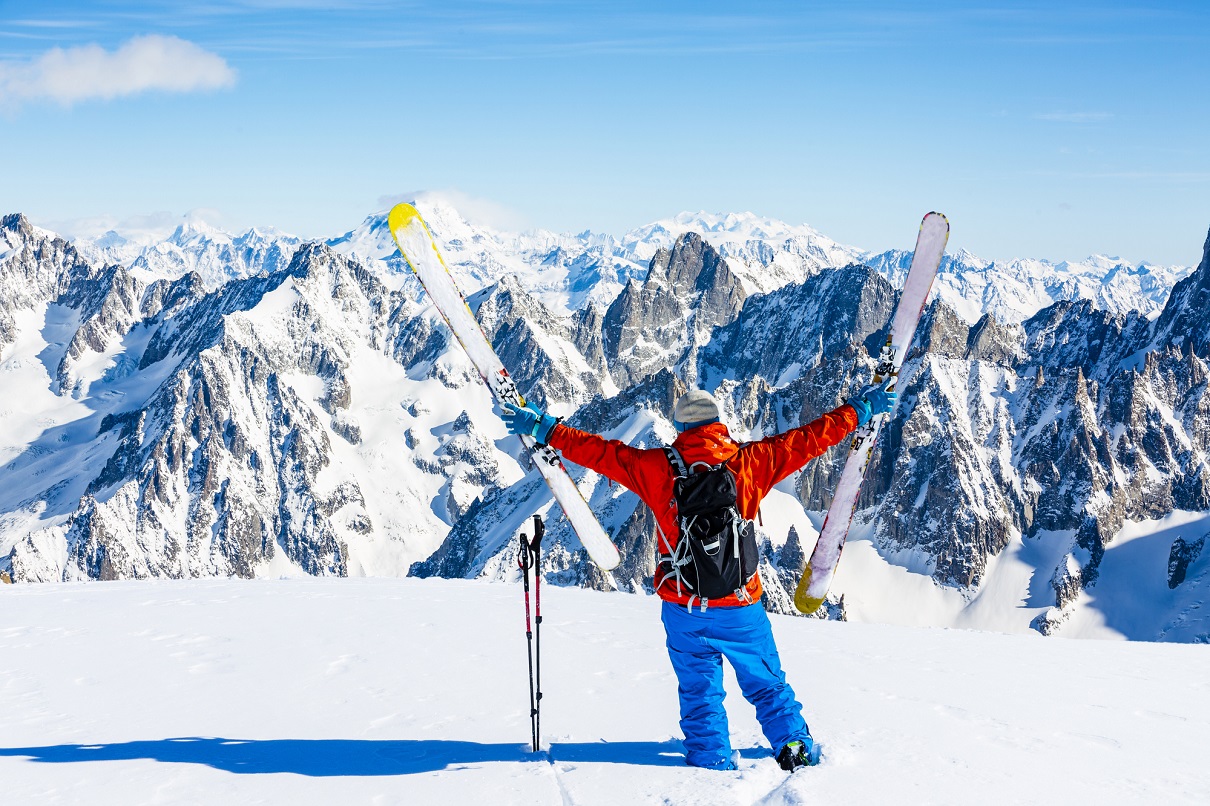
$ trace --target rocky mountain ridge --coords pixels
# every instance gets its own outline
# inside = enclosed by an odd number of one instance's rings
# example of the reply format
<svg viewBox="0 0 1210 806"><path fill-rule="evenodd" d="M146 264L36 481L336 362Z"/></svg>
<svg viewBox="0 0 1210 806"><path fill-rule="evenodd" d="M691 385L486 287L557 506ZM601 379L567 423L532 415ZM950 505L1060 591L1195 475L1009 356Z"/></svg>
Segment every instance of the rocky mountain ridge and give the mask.
<svg viewBox="0 0 1210 806"><path fill-rule="evenodd" d="M988 315L970 327L942 299L931 303L901 384L903 403L882 444L863 493L861 518L884 555L930 576L939 584L977 595L991 563L1012 543L1047 538L1059 560L1037 571L1051 580L1049 607L1035 619L1035 628L1048 633L1060 627L1081 592L1095 586L1103 554L1127 520L1210 510L1210 399L1206 394L1206 354L1197 337L1209 326L1202 309L1186 307L1210 275L1210 260L1205 259L1154 322L1136 313L1117 315L1098 311L1087 301L1054 304L1021 325L1003 325ZM695 381L722 398L728 421L741 437L754 438L806 422L838 404L872 372L871 350L884 339L897 295L891 285L870 268L854 267L814 275L802 284L751 297L713 328L710 339L691 353L665 352L672 374L648 374L637 389L655 382L660 394L610 398L608 407L583 406L570 421L574 425L650 447L672 438L666 415L673 389ZM486 496L466 534L474 534L473 546L457 528L437 555L413 571L457 576L503 573L507 540L495 546L483 536L503 508L517 508L516 491ZM624 318L643 322L642 332L691 334L691 317L660 301L658 281L652 291L636 286L629 296L647 300ZM825 510L843 458L835 451L798 476L798 496L808 510ZM652 565L624 566L622 581L597 573L581 556L569 565L552 562L552 569L582 584L633 589L635 578L649 588ZM645 556L655 537L643 507L636 508L615 533ZM801 561L786 535L767 535L765 560L772 566ZM770 605L788 611L788 591L770 583ZM572 556L573 540L556 526L556 538ZM461 559L455 566L443 564L451 551ZM1173 547L1178 566L1188 547Z"/></svg>
<svg viewBox="0 0 1210 806"><path fill-rule="evenodd" d="M544 570L552 582L639 591L651 585L654 526L634 495L578 469L581 486L623 551L623 566L607 575L592 566L491 412L487 393L414 286L386 256L380 229L334 244L302 244L287 264L210 290L197 273L147 282L118 264L96 268L68 243L9 215L0 227L0 360L13 382L44 386L27 402L6 401L0 419L7 492L0 499L0 561L19 580L263 574L296 570L319 574L398 573L412 564L419 575L510 577L515 527L537 510L552 518ZM1206 398L1208 257L1155 316L1101 311L1089 301L1059 302L1018 323L963 318L942 296L931 304L901 384L903 400L864 491L858 526L889 562L929 576L941 588L975 600L1005 553L1046 544L1034 575L1049 580L1049 592L1030 587L1037 630L1059 632L1081 602L1093 601L1106 554L1131 520L1210 510L1210 401ZM653 250L641 274L628 262L576 275L567 242L545 280L530 288L531 268L493 267L499 274L469 300L525 393L584 428L648 447L671 441L670 403L687 383L714 390L737 437L751 439L796 426L838 405L867 378L897 299L884 267L821 268L762 292L707 238L688 232ZM809 545L811 524L786 525L773 510L761 536L768 607L783 611ZM439 238L463 244L453 268L472 288L497 242L439 209L425 212ZM843 459L837 449L809 466L777 496L799 510L823 511ZM1195 535L1166 551L1162 582L1186 601L1206 591L1205 559ZM1188 602L1172 615L1168 638L1193 641L1207 629ZM568 288L588 278L580 302L569 306ZM617 293L602 306L597 295L616 284Z"/></svg>

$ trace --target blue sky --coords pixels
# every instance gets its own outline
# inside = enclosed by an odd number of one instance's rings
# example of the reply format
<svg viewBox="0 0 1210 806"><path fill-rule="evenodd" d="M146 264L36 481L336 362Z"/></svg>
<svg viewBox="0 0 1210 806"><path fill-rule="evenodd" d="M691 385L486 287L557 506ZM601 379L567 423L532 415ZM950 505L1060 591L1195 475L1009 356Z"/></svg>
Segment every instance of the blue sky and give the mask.
<svg viewBox="0 0 1210 806"><path fill-rule="evenodd" d="M219 210L230 226L270 225L308 237L347 231L393 196L415 190L453 190L494 204L508 224L618 232L684 210L741 211L812 225L838 240L869 248L910 247L921 213L938 208L952 219L952 245L992 259L1019 256L1078 259L1095 252L1167 263L1196 263L1210 220L1210 3L931 3L497 2L405 3L280 0L214 0L190 4L187 13L167 2L0 2L0 212L20 211L45 224L104 215L122 218L162 211Z"/></svg>

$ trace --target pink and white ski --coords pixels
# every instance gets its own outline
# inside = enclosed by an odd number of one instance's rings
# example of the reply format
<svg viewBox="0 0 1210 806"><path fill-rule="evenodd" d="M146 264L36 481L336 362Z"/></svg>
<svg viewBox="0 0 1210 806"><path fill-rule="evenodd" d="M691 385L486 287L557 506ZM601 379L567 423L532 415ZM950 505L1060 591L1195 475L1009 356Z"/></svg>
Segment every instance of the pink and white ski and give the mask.
<svg viewBox="0 0 1210 806"><path fill-rule="evenodd" d="M894 414L893 410L885 415L876 415L853 435L851 448L817 542L795 593L795 605L800 612L813 613L823 604L830 586L850 527L862 482L883 422ZM944 215L931 211L922 221L915 250L887 341L880 354L873 382L880 383L887 377L897 378L906 352L913 339L925 303L929 294L948 240L949 224Z"/></svg>

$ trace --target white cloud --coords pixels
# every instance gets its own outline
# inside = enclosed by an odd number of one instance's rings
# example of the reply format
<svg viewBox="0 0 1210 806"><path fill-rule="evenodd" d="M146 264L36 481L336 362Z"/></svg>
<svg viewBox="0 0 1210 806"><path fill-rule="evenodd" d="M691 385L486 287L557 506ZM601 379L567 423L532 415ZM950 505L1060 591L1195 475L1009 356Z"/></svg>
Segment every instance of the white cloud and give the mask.
<svg viewBox="0 0 1210 806"><path fill-rule="evenodd" d="M64 49L54 48L28 62L0 62L0 105L17 105L24 101L48 99L66 105L89 99L110 99L149 91L186 92L224 88L234 85L236 74L223 58L192 43L173 36L147 35L130 39L113 52L94 44Z"/></svg>

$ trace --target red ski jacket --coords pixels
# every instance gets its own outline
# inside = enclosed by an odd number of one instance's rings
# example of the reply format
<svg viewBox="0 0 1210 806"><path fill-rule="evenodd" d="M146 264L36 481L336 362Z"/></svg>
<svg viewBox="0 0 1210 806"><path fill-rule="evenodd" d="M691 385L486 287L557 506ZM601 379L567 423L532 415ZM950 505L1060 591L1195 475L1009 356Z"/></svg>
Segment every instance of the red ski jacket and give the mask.
<svg viewBox="0 0 1210 806"><path fill-rule="evenodd" d="M762 440L741 445L732 440L724 423L711 423L681 433L673 444L687 465L702 461L714 465L724 462L736 477L738 510L744 519L755 520L760 503L771 488L856 430L858 417L852 406L844 405L808 424ZM671 554L680 538L674 494L674 472L663 449L639 449L561 424L553 429L547 441L568 460L598 472L635 492L656 516L660 532L657 536L659 554ZM687 606L691 597L677 591L675 583L662 564L657 565L654 580L655 591L664 600ZM759 602L763 588L757 573L747 585L744 598L734 595L709 602L710 606L736 606Z"/></svg>

